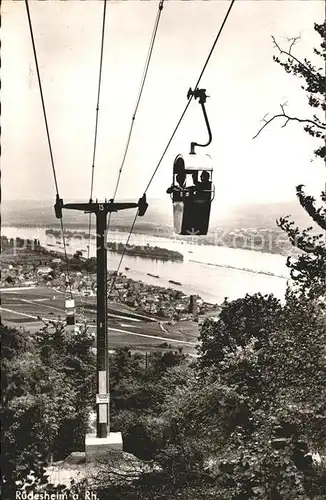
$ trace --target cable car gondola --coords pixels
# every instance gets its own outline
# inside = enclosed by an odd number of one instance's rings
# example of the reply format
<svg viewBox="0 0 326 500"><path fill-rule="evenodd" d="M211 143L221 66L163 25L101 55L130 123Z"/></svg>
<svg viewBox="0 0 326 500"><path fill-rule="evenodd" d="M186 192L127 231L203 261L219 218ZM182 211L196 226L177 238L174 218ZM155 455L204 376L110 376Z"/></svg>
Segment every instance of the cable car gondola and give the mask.
<svg viewBox="0 0 326 500"><path fill-rule="evenodd" d="M67 325L75 325L75 303L74 299L67 299L66 298L65 303L66 321Z"/></svg>
<svg viewBox="0 0 326 500"><path fill-rule="evenodd" d="M211 204L215 193L214 186L212 182L213 168L212 158L208 154L199 155L195 153L195 146L199 146L204 147L210 144L212 136L204 104L207 98L205 89L197 89L193 92L190 88L188 94L188 99L192 96L199 99L199 103L201 104L209 136L207 144L200 144L192 142L189 154L180 154L176 156L173 166L173 180L172 185L166 190L171 196L173 207L174 230L177 234L190 236L205 235L208 233Z"/></svg>

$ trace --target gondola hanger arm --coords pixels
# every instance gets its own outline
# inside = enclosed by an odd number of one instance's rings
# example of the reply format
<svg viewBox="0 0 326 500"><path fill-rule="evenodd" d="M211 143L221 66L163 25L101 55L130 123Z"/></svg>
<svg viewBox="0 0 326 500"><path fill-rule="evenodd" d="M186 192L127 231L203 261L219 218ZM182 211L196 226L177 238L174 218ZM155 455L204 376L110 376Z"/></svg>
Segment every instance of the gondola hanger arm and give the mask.
<svg viewBox="0 0 326 500"><path fill-rule="evenodd" d="M189 99L193 96L196 100L198 97L204 116L205 122L207 127L208 135L208 139L207 143L203 144L200 144L195 142L191 142L190 150L190 154L195 154L195 146L204 147L208 146L211 143L212 139L212 135L205 107L206 100L208 96L206 94L206 89L199 89L197 88L193 91L190 87L187 94L187 98Z"/></svg>

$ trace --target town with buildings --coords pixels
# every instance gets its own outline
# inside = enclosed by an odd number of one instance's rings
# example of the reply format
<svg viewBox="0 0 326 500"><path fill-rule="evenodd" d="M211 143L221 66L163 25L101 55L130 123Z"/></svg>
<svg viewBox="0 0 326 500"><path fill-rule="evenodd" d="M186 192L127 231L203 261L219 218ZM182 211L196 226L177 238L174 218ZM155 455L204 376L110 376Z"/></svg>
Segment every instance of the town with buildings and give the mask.
<svg viewBox="0 0 326 500"><path fill-rule="evenodd" d="M95 259L90 259L90 265L88 268L86 259L82 258L81 252L76 252L74 256L69 259L69 276L70 284L67 282L66 263L64 257L58 253L44 248L36 241L32 243L22 245L21 240L15 240L15 252L13 252L13 242L2 237L3 252L1 254L2 271L0 281L0 287L4 288L29 286L36 287L47 286L64 293L70 285L74 296L82 298L94 298L94 308L96 296L96 275L94 267ZM198 316L208 314L216 310L216 306L205 302L198 296L188 296L180 290L171 287L165 288L161 286L148 284L140 280L136 281L120 272L112 271L108 273L108 297L109 301L126 305L139 313L143 313L163 319L180 320L193 319L197 320Z"/></svg>

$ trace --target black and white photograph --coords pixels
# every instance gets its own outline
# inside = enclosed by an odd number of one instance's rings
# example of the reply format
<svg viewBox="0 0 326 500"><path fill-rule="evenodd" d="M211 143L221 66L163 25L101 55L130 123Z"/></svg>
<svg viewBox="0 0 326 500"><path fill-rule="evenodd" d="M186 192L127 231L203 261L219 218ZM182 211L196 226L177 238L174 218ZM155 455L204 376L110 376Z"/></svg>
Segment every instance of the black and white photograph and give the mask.
<svg viewBox="0 0 326 500"><path fill-rule="evenodd" d="M1 7L1 251L0 255L1 409L1 500L326 500L326 4L324 0L3 0Z"/></svg>

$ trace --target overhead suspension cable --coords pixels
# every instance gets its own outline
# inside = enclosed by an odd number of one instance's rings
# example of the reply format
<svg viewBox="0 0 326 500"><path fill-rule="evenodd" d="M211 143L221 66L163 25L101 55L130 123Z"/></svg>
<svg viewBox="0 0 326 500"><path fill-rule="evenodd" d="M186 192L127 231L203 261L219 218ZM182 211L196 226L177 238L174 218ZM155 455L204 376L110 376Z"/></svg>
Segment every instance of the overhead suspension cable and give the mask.
<svg viewBox="0 0 326 500"><path fill-rule="evenodd" d="M195 86L193 87L195 91L197 89L211 57L222 32L230 13L235 2L235 0L231 0L229 7L223 21L210 50L206 60L201 71ZM148 191L150 185L159 168L168 149L183 119L190 104L193 97L193 93L189 98L187 103L168 142L158 163L145 189L144 194ZM133 220L128 237L127 242L129 242L138 214L138 209ZM121 257L116 273L116 277L120 269L125 252L126 252L127 244L126 244Z"/></svg>
<svg viewBox="0 0 326 500"><path fill-rule="evenodd" d="M51 142L46 111L41 80L38 62L35 43L30 13L28 2L28 0L25 0L25 4L26 8L29 26L31 38L34 57L37 75L40 93L42 106L45 125L49 149L52 168L53 173L56 192L57 199L60 198L58 185L55 167L54 160L53 152ZM63 222L63 218L60 219L61 225L61 230L63 242L64 250L64 255L67 267L67 271L66 282L68 281L70 292L71 299L73 297L69 269L69 263L67 253L66 245Z"/></svg>
<svg viewBox="0 0 326 500"><path fill-rule="evenodd" d="M90 196L89 201L92 202L94 182L95 164L97 141L98 128L99 108L101 87L102 75L103 56L104 50L105 27L106 21L106 14L107 0L104 0L103 10L102 31L101 39L100 60L98 82L97 101L96 110L95 127L94 138L93 153L91 175L91 179ZM89 213L88 237L87 254L87 259L90 260L90 247L91 233L92 213ZM89 280L89 268L87 268L87 272L86 287L87 288Z"/></svg>
<svg viewBox="0 0 326 500"><path fill-rule="evenodd" d="M139 210L138 208L130 229L127 240L122 253L121 256L117 269L114 274L111 283L108 295L108 297L110 297L114 287L116 280L118 274L124 257L126 249L129 243L132 232L134 228L135 223L138 215Z"/></svg>
<svg viewBox="0 0 326 500"><path fill-rule="evenodd" d="M101 43L100 56L100 62L99 71L98 84L97 101L96 110L95 129L94 138L93 153L92 164L91 183L90 196L90 200L92 199L94 182L95 159L96 155L97 138L98 128L99 108L100 96L101 86L102 72L102 68L104 48L105 29L106 17L106 12L107 0L104 0L103 14L102 29Z"/></svg>
<svg viewBox="0 0 326 500"><path fill-rule="evenodd" d="M162 11L163 10L164 0L161 0L159 3L158 10L155 22L147 55L140 86L135 108L132 117L128 135L126 144L121 165L119 169L118 176L113 196L113 200L115 199L119 185L122 172L125 162L129 148L130 142L137 113L142 95L150 63L158 29ZM108 226L108 230L110 226L111 213L109 213Z"/></svg>
<svg viewBox="0 0 326 500"><path fill-rule="evenodd" d="M122 171L124 166L128 151L135 121L140 102L143 92L148 71L153 51L158 29L162 11L164 4L164 0L161 0L159 3L158 10L155 22L147 55L140 86L135 108L132 117L128 135L126 144L121 165L119 171L116 185L113 197L114 200L118 189ZM126 248L129 242L133 228L137 218L138 214L138 209L136 215L132 224L130 233L129 233L125 247ZM116 279L115 275L111 283L109 294L110 295L113 289ZM119 270L123 259L124 253L123 251L118 268ZM110 223L111 213L109 213L108 226L109 230Z"/></svg>
<svg viewBox="0 0 326 500"><path fill-rule="evenodd" d="M235 0L231 0L228 10L226 14L219 30L214 41L206 60L196 83L197 84L193 87L195 92L196 88L197 89L211 57L216 46L218 40L222 32L230 13L235 2ZM153 173L148 183L144 192L146 193L157 171L160 166L167 151L180 125L191 102L194 94L191 94L178 122L170 138L156 167L155 168Z"/></svg>
<svg viewBox="0 0 326 500"><path fill-rule="evenodd" d="M119 171L116 185L113 197L115 199L119 184L122 171L126 158L129 146L134 125L137 112L139 106L143 91L149 67L153 50L158 29L161 15L163 8L164 0L161 0L159 4L157 16L155 22L150 44L143 73L141 81L140 88L137 99L135 109L133 113L131 123L127 140L123 157L121 165Z"/></svg>

